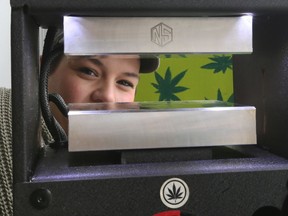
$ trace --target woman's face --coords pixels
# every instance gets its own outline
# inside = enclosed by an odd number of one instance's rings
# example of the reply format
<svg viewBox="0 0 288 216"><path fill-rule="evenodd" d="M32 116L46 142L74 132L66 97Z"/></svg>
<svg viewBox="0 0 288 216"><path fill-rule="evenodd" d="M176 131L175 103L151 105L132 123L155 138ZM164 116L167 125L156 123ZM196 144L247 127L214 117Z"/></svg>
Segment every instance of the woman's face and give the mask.
<svg viewBox="0 0 288 216"><path fill-rule="evenodd" d="M56 93L60 94L66 103L86 103L109 102L130 102L134 101L136 89L139 80L140 60L138 55L110 55L108 56L80 57L63 57L55 71L50 75L48 83L49 93ZM67 120L60 113L56 107L52 105L51 109L54 115L61 125L67 132Z"/></svg>

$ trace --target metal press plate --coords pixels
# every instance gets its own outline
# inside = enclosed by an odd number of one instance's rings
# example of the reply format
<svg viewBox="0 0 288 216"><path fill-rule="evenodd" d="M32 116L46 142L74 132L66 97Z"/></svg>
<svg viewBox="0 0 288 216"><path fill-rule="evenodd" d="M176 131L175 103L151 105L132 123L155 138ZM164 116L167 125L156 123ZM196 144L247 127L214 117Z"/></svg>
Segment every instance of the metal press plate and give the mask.
<svg viewBox="0 0 288 216"><path fill-rule="evenodd" d="M255 108L250 106L234 106L228 103L213 101L188 101L184 102L162 102L120 103L80 104L71 104L69 114L69 151L73 152L86 151L133 149L173 148L184 147L214 146L229 145L239 145L256 144L256 131Z"/></svg>
<svg viewBox="0 0 288 216"><path fill-rule="evenodd" d="M252 16L247 15L236 17L82 17L64 16L64 23L65 53L71 55L117 54L146 53L252 53Z"/></svg>

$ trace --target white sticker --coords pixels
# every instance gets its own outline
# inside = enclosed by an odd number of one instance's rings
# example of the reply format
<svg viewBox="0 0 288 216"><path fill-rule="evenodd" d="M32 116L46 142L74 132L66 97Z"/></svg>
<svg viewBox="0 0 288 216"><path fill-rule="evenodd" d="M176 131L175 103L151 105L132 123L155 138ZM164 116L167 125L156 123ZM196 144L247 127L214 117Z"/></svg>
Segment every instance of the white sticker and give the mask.
<svg viewBox="0 0 288 216"><path fill-rule="evenodd" d="M186 183L182 180L178 178L171 178L164 182L160 190L160 197L163 204L170 208L174 209L182 207L188 200L189 196L189 189Z"/></svg>

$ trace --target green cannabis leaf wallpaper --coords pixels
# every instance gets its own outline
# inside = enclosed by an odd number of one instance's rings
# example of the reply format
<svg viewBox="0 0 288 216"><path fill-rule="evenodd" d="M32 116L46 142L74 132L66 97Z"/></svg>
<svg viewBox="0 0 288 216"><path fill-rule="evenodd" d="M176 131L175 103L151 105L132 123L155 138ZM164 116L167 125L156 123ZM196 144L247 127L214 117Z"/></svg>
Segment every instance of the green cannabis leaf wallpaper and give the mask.
<svg viewBox="0 0 288 216"><path fill-rule="evenodd" d="M136 96L135 101L167 101L174 100L172 101L182 100L218 100L232 102L234 97L233 90L233 74L232 55L223 54L211 55L191 55L180 55L160 55L160 66L155 73L141 74Z"/></svg>
<svg viewBox="0 0 288 216"><path fill-rule="evenodd" d="M159 99L159 101L172 101L170 100L176 101L181 99L175 95L177 94L175 93L179 93L189 89L189 88L182 86L177 86L177 85L184 77L187 70L184 71L178 74L173 78L172 77L170 67L168 67L165 73L165 77L164 78L157 72L155 72L155 81L156 79L157 83L151 83L154 88L158 90L154 93L158 93L160 94Z"/></svg>

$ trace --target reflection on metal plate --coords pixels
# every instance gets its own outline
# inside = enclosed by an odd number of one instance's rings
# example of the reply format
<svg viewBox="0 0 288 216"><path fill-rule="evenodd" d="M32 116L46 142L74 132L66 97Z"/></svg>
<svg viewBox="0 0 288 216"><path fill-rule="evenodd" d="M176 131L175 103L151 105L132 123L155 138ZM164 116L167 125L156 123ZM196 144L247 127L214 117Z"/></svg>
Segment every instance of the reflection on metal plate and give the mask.
<svg viewBox="0 0 288 216"><path fill-rule="evenodd" d="M119 103L79 104L70 104L69 119L69 151L73 152L82 151L112 150L125 149L136 149L169 148L225 145L233 145L256 144L256 131L255 108L248 106L236 106L224 102L214 101L185 101L181 102L163 102Z"/></svg>
<svg viewBox="0 0 288 216"><path fill-rule="evenodd" d="M64 17L64 33L65 53L72 55L114 54L125 53L129 54L134 53L252 53L252 16L247 15L239 17L74 17L68 16Z"/></svg>

